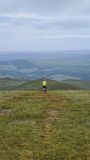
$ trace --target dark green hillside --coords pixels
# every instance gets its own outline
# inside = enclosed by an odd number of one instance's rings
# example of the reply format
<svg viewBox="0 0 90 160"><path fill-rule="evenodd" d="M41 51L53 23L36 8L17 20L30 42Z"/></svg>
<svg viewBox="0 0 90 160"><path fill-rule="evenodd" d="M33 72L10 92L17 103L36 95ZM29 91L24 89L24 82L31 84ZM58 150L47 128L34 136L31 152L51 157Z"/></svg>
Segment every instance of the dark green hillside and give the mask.
<svg viewBox="0 0 90 160"><path fill-rule="evenodd" d="M63 82L67 84L73 85L74 86L79 87L83 89L89 89L90 91L90 81L86 81L74 80L64 80Z"/></svg>
<svg viewBox="0 0 90 160"><path fill-rule="evenodd" d="M9 78L0 78L0 90L42 90L42 82L41 78L40 80L36 80L30 81L20 80ZM69 90L79 89L81 88L72 85L60 82L59 82L52 80L47 80L47 86L48 90L58 90L62 89Z"/></svg>
<svg viewBox="0 0 90 160"><path fill-rule="evenodd" d="M76 87L72 85L63 83L62 82L58 82L53 80L47 80L47 89L50 90L64 90L62 89L68 90L81 89L78 87ZM26 82L18 86L18 89L16 86L15 89L24 90L42 90L42 80L34 80L32 81Z"/></svg>
<svg viewBox="0 0 90 160"><path fill-rule="evenodd" d="M7 78L0 78L0 90L11 90L15 88L16 87L17 87L22 84L26 82L27 81L15 79L6 77Z"/></svg>
<svg viewBox="0 0 90 160"><path fill-rule="evenodd" d="M10 78L6 77L8 78L0 78L0 90L42 90L42 81L41 79L37 80L32 80L30 81L26 80L14 79ZM81 81L80 85L76 83L76 86L75 83L72 83L73 81L67 81L60 82L53 80L51 80L47 79L47 89L50 90L70 90L85 89L90 89L89 86L90 83L88 82L86 87L86 82L85 85L86 88L84 88L84 82ZM74 81L75 82L76 82L78 81Z"/></svg>

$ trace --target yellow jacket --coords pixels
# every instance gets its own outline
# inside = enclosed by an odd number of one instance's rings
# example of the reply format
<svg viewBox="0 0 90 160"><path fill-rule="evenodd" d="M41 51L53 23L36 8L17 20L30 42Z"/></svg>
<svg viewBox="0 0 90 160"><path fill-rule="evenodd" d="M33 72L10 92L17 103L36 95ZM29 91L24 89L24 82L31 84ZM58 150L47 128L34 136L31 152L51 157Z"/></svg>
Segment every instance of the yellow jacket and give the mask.
<svg viewBox="0 0 90 160"><path fill-rule="evenodd" d="M43 80L42 84L44 85L42 86L47 86L47 84L46 80Z"/></svg>

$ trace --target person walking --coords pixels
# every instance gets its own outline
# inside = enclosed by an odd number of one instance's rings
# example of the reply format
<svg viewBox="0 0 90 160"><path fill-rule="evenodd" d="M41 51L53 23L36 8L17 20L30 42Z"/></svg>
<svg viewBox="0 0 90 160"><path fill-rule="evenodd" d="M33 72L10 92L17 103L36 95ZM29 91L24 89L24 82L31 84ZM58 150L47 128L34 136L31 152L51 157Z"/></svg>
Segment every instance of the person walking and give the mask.
<svg viewBox="0 0 90 160"><path fill-rule="evenodd" d="M42 83L43 87L43 95L45 96L46 95L46 91L47 83L46 79L43 79Z"/></svg>

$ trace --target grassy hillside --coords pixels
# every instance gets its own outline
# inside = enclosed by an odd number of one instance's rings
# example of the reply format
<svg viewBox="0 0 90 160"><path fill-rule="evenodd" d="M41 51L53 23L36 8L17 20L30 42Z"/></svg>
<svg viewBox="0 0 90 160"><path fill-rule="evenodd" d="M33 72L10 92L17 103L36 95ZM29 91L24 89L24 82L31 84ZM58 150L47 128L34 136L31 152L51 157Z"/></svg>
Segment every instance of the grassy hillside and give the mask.
<svg viewBox="0 0 90 160"><path fill-rule="evenodd" d="M74 80L67 80L63 81L64 83L69 84L74 86L79 87L83 89L89 89L90 91L90 81L86 81Z"/></svg>
<svg viewBox="0 0 90 160"><path fill-rule="evenodd" d="M66 91L56 91L48 92L46 97L43 97L41 92L29 91L13 91L5 92L7 91L0 92L0 160L90 160L90 91Z"/></svg>
<svg viewBox="0 0 90 160"><path fill-rule="evenodd" d="M68 90L73 89L79 89L81 88L72 85L61 82L59 82L52 80L47 80L47 89L50 90L56 90L65 89L67 90L70 89ZM31 81L24 83L19 86L18 87L18 89L23 90L42 90L42 80L34 80L32 81ZM17 86L16 88L14 89L17 89Z"/></svg>
<svg viewBox="0 0 90 160"><path fill-rule="evenodd" d="M27 81L22 80L14 79L6 77L7 78L0 78L0 90L11 90L15 88L16 87L17 87L22 84L26 82Z"/></svg>
<svg viewBox="0 0 90 160"><path fill-rule="evenodd" d="M27 81L15 79L7 78L1 78L0 81L0 90L18 90L16 89L23 90L42 90L42 81L40 78L39 80ZM80 89L80 87L78 87L68 84L60 82L59 82L52 80L47 80L47 86L48 90L53 90L66 89L66 90L70 89L68 90L73 89Z"/></svg>

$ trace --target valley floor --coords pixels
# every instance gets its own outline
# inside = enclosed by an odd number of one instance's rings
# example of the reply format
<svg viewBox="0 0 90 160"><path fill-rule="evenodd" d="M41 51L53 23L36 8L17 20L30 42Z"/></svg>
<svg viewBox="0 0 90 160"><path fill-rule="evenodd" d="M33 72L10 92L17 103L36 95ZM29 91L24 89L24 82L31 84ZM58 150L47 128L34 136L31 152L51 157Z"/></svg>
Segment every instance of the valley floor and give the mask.
<svg viewBox="0 0 90 160"><path fill-rule="evenodd" d="M43 96L41 92L29 91L1 91L0 94L0 160L90 160L90 91L84 90L83 91L77 90L76 91L72 90L67 91L63 90L64 91L53 91L47 93L46 97Z"/></svg>

